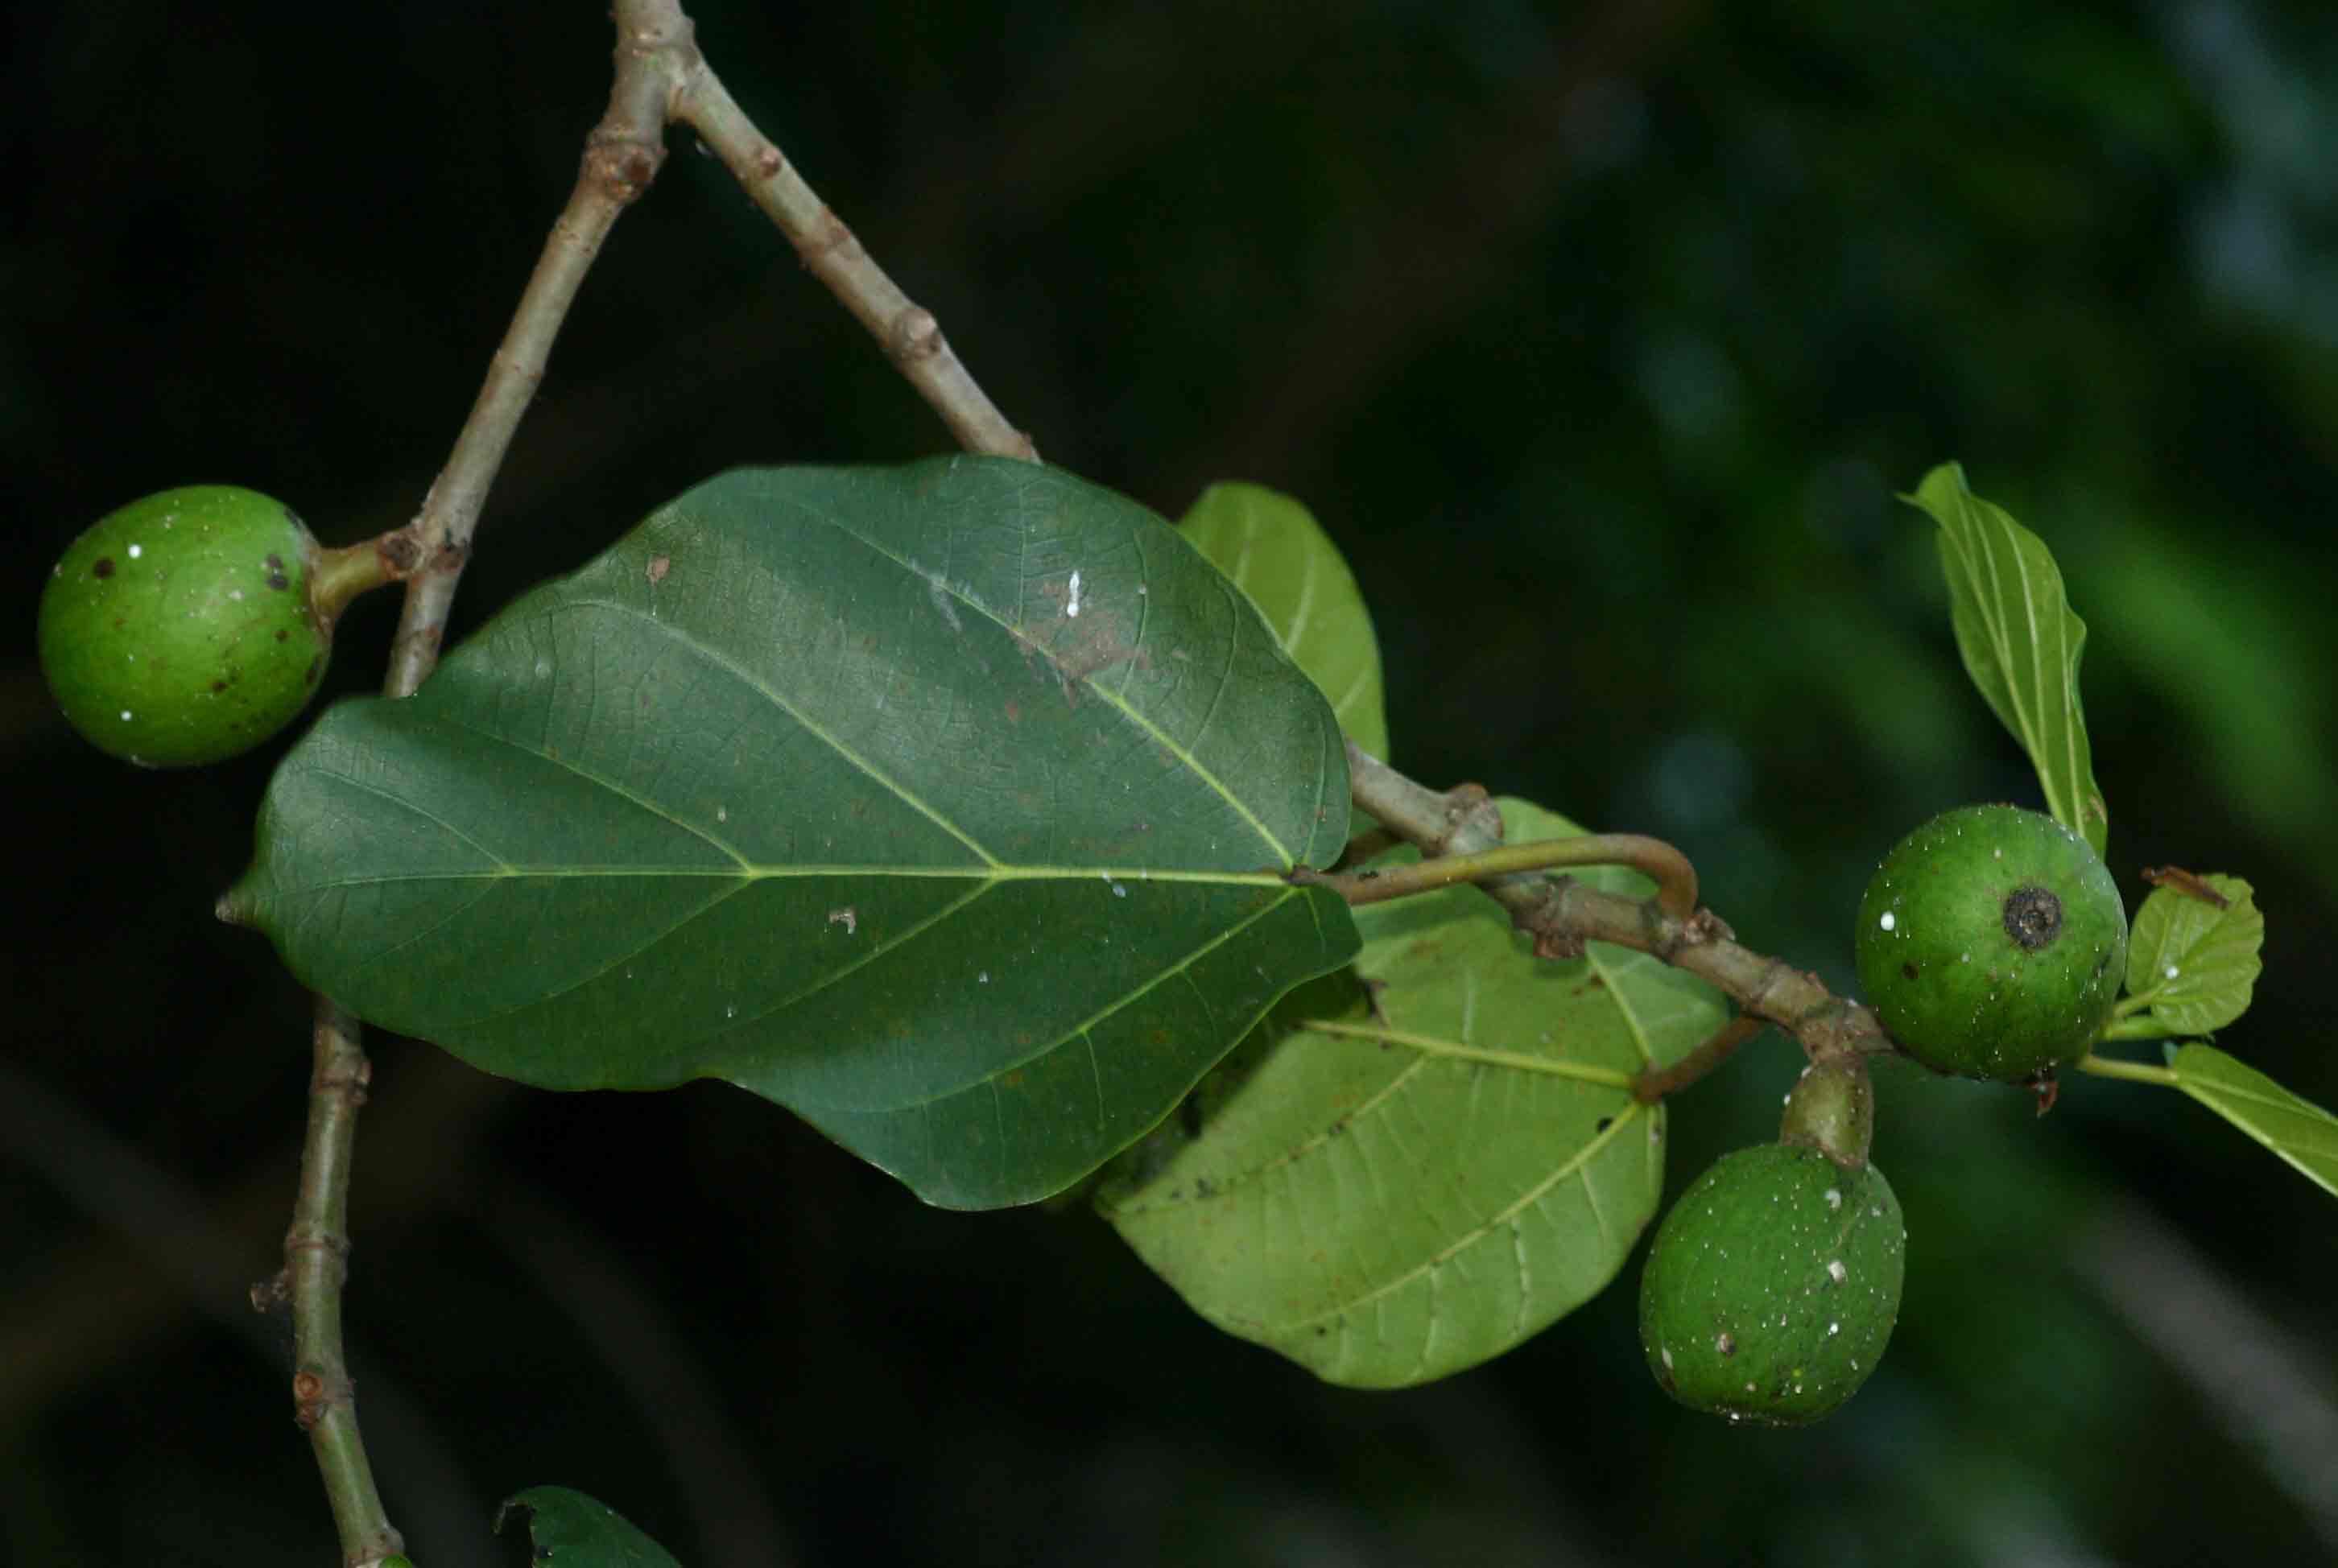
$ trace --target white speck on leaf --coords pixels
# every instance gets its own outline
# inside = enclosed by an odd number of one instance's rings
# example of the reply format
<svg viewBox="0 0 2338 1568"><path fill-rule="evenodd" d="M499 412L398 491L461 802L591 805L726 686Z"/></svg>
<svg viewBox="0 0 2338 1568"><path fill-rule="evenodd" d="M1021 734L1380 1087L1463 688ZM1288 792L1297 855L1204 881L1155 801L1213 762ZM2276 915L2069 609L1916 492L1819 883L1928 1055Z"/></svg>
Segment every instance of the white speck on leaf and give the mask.
<svg viewBox="0 0 2338 1568"><path fill-rule="evenodd" d="M1068 594L1066 613L1068 618L1076 618L1080 612L1081 572L1075 570L1070 575L1068 585Z"/></svg>
<svg viewBox="0 0 2338 1568"><path fill-rule="evenodd" d="M2164 978L2172 981L2179 976L2179 966L2172 964L2166 966L2164 973Z"/></svg>
<svg viewBox="0 0 2338 1568"><path fill-rule="evenodd" d="M857 934L857 908L848 906L828 911L827 920L830 925L842 924L849 936Z"/></svg>
<svg viewBox="0 0 2338 1568"><path fill-rule="evenodd" d="M1848 1273L1846 1267L1841 1259L1830 1260L1827 1266L1827 1271L1833 1283L1839 1286L1847 1282Z"/></svg>
<svg viewBox="0 0 2338 1568"><path fill-rule="evenodd" d="M716 818L718 823L727 823L727 808L718 804Z"/></svg>
<svg viewBox="0 0 2338 1568"><path fill-rule="evenodd" d="M1823 1195L1831 1210L1839 1210L1842 1202L1842 1195L1839 1189L1829 1188Z"/></svg>

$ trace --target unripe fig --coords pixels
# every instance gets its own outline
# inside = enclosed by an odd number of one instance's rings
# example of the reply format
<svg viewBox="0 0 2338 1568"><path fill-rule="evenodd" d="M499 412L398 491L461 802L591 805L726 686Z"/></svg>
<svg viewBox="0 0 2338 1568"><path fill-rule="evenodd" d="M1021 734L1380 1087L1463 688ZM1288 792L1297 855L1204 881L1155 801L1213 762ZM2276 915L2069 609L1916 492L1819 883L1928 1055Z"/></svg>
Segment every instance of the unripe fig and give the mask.
<svg viewBox="0 0 2338 1568"><path fill-rule="evenodd" d="M299 517L282 504L250 490L205 485L167 491L131 504L103 517L67 547L41 598L38 652L51 691L73 727L103 750L142 766L171 767L218 761L259 745L296 716L316 691L329 657L331 615L311 602L320 550Z"/></svg>
<svg viewBox="0 0 2338 1568"><path fill-rule="evenodd" d="M1815 1421L1844 1404L1873 1371L1895 1326L1903 1277L1905 1236L1899 1205L1886 1180L1872 1164L1848 1171L1813 1147L1774 1143L1740 1151L1714 1163L1678 1199L1660 1227L1643 1273L1639 1321L1645 1354L1657 1382L1681 1403L1737 1420L1788 1426Z"/></svg>
<svg viewBox="0 0 2338 1568"><path fill-rule="evenodd" d="M1855 945L1861 990L1892 1037L1920 1062L1942 1073L2001 1081L2030 1080L2085 1054L2109 1020L2126 964L2127 921L2117 886L2090 845L2051 818L2008 805L1961 808L1933 818L1885 856L1862 899Z"/></svg>

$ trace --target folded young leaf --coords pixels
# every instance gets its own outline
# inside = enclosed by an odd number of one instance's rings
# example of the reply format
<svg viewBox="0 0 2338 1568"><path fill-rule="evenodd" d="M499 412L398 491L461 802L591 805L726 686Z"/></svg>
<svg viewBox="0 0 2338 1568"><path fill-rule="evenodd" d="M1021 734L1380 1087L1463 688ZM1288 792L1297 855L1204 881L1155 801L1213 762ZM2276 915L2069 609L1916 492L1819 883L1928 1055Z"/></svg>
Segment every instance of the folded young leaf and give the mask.
<svg viewBox="0 0 2338 1568"><path fill-rule="evenodd" d="M1097 1203L1128 1242L1210 1322L1286 1355L1331 1382L1365 1387L1415 1385L1471 1367L1537 1333L1613 1279L1659 1202L1665 1111L1631 1098L1632 1074L1682 1057L1718 1028L1727 1011L1717 992L1646 956L1596 944L1577 962L1538 961L1495 903L1466 886L1355 911L1367 942L1353 968L1370 987L1369 1005L1322 983L1297 995L1324 1008L1312 1022L1277 1008L1274 1038L1244 1043L1245 1068L1198 1104L1198 1135L1171 1123L1137 1166L1105 1184ZM1505 800L1501 809L1510 842L1580 834L1576 825L1523 801ZM1645 897L1652 885L1621 867L1576 873L1610 890Z"/></svg>
<svg viewBox="0 0 2338 1568"><path fill-rule="evenodd" d="M2045 543L1998 506L1970 493L1960 465L1949 462L1930 471L1909 501L1937 521L1941 562L1950 594L1953 629L1968 675L2000 720L2024 748L2037 769L2050 814L2104 854L2108 814L2093 775L2078 677L2087 628L2068 604L2059 571Z"/></svg>
<svg viewBox="0 0 2338 1568"><path fill-rule="evenodd" d="M1342 902L1282 876L1335 858L1348 830L1346 755L1331 710L1238 591L1164 522L1132 502L1053 468L962 456L890 469L754 469L721 475L667 505L597 561L513 603L408 700L341 703L285 759L264 802L256 863L221 908L270 934L294 974L377 1024L435 1042L481 1068L547 1088L658 1088L718 1076L786 1104L938 1205L989 1208L1059 1191L1147 1131L1291 985L1344 963L1359 939Z"/></svg>
<svg viewBox="0 0 2338 1568"><path fill-rule="evenodd" d="M2168 1064L2178 1088L2234 1124L2333 1196L2338 1196L2338 1117L2286 1090L2272 1079L2212 1046L2194 1042L2176 1048Z"/></svg>
<svg viewBox="0 0 2338 1568"><path fill-rule="evenodd" d="M2237 877L2212 873L2198 879L2227 901L2221 906L2174 887L2159 887L2147 897L2133 922L2129 938L2127 995L2118 1004L2119 1015L2107 1033L2110 1038L2142 1038L2205 1034L2229 1024L2247 1009L2259 969L2264 926L2249 883Z"/></svg>

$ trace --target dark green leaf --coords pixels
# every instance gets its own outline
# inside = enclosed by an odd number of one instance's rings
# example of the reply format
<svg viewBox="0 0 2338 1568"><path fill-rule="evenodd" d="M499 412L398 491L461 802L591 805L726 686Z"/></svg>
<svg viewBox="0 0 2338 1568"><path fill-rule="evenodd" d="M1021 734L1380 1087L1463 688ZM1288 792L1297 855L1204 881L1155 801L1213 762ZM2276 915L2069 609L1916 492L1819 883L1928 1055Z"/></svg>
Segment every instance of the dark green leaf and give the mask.
<svg viewBox="0 0 2338 1568"><path fill-rule="evenodd" d="M582 1493L556 1486L543 1486L518 1493L499 1506L493 1528L499 1534L515 1512L526 1515L534 1559L561 1568L680 1568L675 1560L652 1539L611 1509Z"/></svg>
<svg viewBox="0 0 2338 1568"><path fill-rule="evenodd" d="M1200 1135L1149 1155L1135 1176L1106 1184L1098 1203L1131 1245L1211 1322L1290 1357L1331 1382L1375 1387L1418 1384L1479 1363L1538 1331L1607 1284L1656 1208L1662 1183L1665 1110L1632 1100L1630 1075L1683 1056L1722 1024L1726 1008L1710 987L1644 955L1596 944L1577 962L1539 961L1498 905L1468 887L1357 910L1367 941L1354 968L1372 987L1370 1006L1333 1007L1312 1026L1283 1005L1254 1068L1205 1112ZM1501 802L1510 842L1580 834L1575 824L1521 801ZM1593 885L1644 897L1653 886L1626 869L1578 872Z"/></svg>
<svg viewBox="0 0 2338 1568"><path fill-rule="evenodd" d="M1281 875L1336 855L1348 822L1345 755L1331 709L1233 587L1150 512L1057 470L961 457L892 470L741 470L689 492L586 568L517 600L408 700L338 706L280 766L263 808L258 860L223 907L270 933L295 974L378 1024L434 1041L485 1069L549 1088L654 1088L719 1076L783 1102L938 1204L974 1208L1031 1200L1065 1187L1144 1132L1292 984L1342 963L1358 939L1342 903Z"/></svg>
<svg viewBox="0 0 2338 1568"><path fill-rule="evenodd" d="M1970 492L1960 466L1950 462L1929 473L1911 500L1940 525L1939 548L1951 599L1953 626L1962 660L1972 681L1999 720L2022 745L2038 770L2051 814L2103 854L2107 844L2107 813L2093 775L2078 673L2087 629L2068 603L2059 570L2045 543L1999 507Z"/></svg>
<svg viewBox="0 0 2338 1568"><path fill-rule="evenodd" d="M2333 1196L2338 1196L2338 1117L2283 1088L2274 1081L2213 1046L2193 1042L2176 1049L2169 1064L2178 1088L2226 1119Z"/></svg>
<svg viewBox="0 0 2338 1568"><path fill-rule="evenodd" d="M2205 1034L2229 1024L2247 1009L2261 964L2264 922L2248 883L2233 877L2211 873L2201 879L2228 901L2223 907L2172 887L2161 886L2148 896L2134 922L2129 939L2127 992L2108 1035L2116 1039Z"/></svg>
<svg viewBox="0 0 2338 1568"><path fill-rule="evenodd" d="M1375 759L1389 757L1380 659L1370 619L1347 562L1305 506L1291 497L1249 483L1219 483L1204 492L1179 524L1186 538L1249 595L1290 655L1330 699L1345 735Z"/></svg>

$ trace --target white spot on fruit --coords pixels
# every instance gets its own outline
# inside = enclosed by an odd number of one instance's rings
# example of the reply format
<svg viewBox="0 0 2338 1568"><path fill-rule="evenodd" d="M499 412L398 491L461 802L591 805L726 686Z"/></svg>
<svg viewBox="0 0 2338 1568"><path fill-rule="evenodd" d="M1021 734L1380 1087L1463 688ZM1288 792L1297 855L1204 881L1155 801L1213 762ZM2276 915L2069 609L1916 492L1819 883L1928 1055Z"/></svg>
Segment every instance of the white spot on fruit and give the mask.
<svg viewBox="0 0 2338 1568"><path fill-rule="evenodd" d="M1830 1188L1822 1194L1831 1210L1839 1210L1842 1202L1842 1195L1839 1189Z"/></svg>
<svg viewBox="0 0 2338 1568"><path fill-rule="evenodd" d="M1880 926L1882 930L1891 931L1896 928L1896 916L1891 912L1887 910L1881 916L1879 922Z"/></svg>
<svg viewBox="0 0 2338 1568"><path fill-rule="evenodd" d="M136 544L132 544L127 548L127 555L133 560L141 557L142 554L142 545Z"/></svg>
<svg viewBox="0 0 2338 1568"><path fill-rule="evenodd" d="M2179 966L2171 964L2166 966L2164 973L2164 977L2168 980L2174 980L2179 976Z"/></svg>
<svg viewBox="0 0 2338 1568"><path fill-rule="evenodd" d="M134 718L132 710L121 710L120 718L123 721L130 721Z"/></svg>
<svg viewBox="0 0 2338 1568"><path fill-rule="evenodd" d="M1847 1283L1848 1272L1843 1262L1840 1259L1833 1259L1827 1264L1827 1271L1832 1282L1838 1286Z"/></svg>

